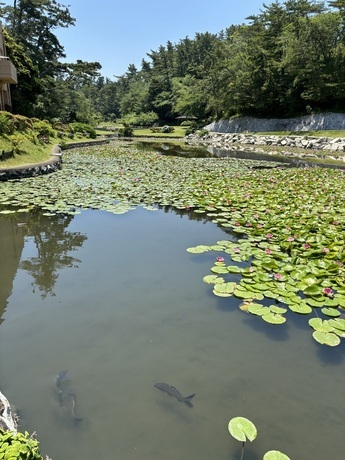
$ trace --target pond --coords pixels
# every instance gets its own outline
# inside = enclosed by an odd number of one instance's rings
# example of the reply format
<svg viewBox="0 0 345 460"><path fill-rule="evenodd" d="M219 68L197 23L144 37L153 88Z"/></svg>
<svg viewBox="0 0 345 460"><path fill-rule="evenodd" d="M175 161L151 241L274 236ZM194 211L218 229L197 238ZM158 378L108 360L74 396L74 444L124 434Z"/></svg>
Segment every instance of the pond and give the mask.
<svg viewBox="0 0 345 460"><path fill-rule="evenodd" d="M241 445L229 435L227 426L230 419L237 416L248 417L258 428L258 439L246 445L245 460L258 460L270 449L283 451L292 459L309 459L342 458L344 446L342 426L345 407L344 370L344 344L334 348L322 346L313 339L303 316L288 312L288 321L280 326L268 324L240 310L241 299L215 297L210 286L202 281L221 252L190 253L185 250L198 244L213 244L220 240L237 241L238 234L203 215L167 206L156 206L154 212L139 206L123 215L93 209L59 214L33 209L29 212L0 215L0 238L2 283L0 289L0 343L1 389L16 407L21 419L21 430L36 431L43 452L56 460L69 458L98 459L114 458L129 459L239 459ZM192 408L154 387L158 381L173 385L185 396L195 393ZM57 372L68 370L65 378L73 393L73 400L62 401L55 382ZM84 176L77 185L82 188L90 187ZM37 180L40 184L57 180L52 177ZM103 183L95 178L94 183L98 193Z"/></svg>

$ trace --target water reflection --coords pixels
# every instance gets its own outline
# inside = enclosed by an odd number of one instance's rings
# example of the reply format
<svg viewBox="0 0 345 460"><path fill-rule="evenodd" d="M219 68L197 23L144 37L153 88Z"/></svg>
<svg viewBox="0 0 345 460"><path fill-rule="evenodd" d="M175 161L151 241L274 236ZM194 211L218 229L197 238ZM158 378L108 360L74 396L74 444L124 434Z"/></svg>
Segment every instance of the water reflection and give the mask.
<svg viewBox="0 0 345 460"><path fill-rule="evenodd" d="M70 253L81 247L87 239L87 236L78 232L69 232L68 228L73 219L73 216L58 215L52 216L46 216L39 212L30 215L26 227L26 238L34 244L36 254L21 261L20 267L31 275L33 279L32 285L35 292L36 286L41 293L42 299L48 295L54 295L54 287L59 275L59 270L66 268L78 268L79 259L72 256Z"/></svg>
<svg viewBox="0 0 345 460"><path fill-rule="evenodd" d="M13 280L16 274L24 245L25 223L18 218L11 215L11 217L6 217L4 216L0 218L0 243L1 265L0 300L0 322L1 324L3 312L6 310L8 296L9 297L12 291Z"/></svg>
<svg viewBox="0 0 345 460"><path fill-rule="evenodd" d="M308 157L302 157L298 155L289 155L281 153L263 153L247 149L238 150L238 146L225 148L221 148L210 146L188 144L188 142L178 141L173 142L153 140L143 140L139 142L135 141L135 148L145 151L152 150L167 156L178 156L188 158L206 158L210 157L223 158L233 158L256 161L279 162L280 166L303 168L315 166L338 169L345 169L344 165L340 163L336 164L331 162L326 159L319 159ZM262 169L267 168L267 165L262 164L253 166L257 169Z"/></svg>

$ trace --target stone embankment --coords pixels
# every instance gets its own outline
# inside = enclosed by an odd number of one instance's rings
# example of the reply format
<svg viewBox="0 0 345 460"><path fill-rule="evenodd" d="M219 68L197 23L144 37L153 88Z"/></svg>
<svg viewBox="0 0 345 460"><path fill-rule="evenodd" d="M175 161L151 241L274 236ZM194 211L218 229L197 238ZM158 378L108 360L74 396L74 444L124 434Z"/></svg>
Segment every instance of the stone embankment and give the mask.
<svg viewBox="0 0 345 460"><path fill-rule="evenodd" d="M233 149L237 144L255 147L270 146L273 151L275 147L294 148L309 150L326 151L328 157L334 153L337 157L341 156L345 156L345 138L314 137L310 136L288 136L266 135L257 135L233 133L227 133L209 132L200 138L193 135L186 136L188 141L197 141L221 149Z"/></svg>
<svg viewBox="0 0 345 460"><path fill-rule="evenodd" d="M339 113L325 112L327 113L321 113L292 118L276 119L267 119L252 117L235 117L229 120L219 120L210 124L205 127L208 131L224 133L246 133L283 131L290 132L297 132L329 130L345 130L345 113Z"/></svg>
<svg viewBox="0 0 345 460"><path fill-rule="evenodd" d="M38 176L44 174L48 174L56 171L61 168L62 160L61 153L53 153L51 158L47 161L38 164L26 165L10 168L0 169L0 181L5 181L13 179L22 179L22 178Z"/></svg>

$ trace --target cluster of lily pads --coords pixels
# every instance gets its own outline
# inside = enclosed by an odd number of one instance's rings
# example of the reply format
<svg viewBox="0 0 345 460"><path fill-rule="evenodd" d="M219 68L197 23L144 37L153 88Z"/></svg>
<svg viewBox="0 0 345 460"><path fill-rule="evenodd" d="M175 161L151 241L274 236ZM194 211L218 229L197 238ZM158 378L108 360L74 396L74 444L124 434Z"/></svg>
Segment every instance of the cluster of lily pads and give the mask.
<svg viewBox="0 0 345 460"><path fill-rule="evenodd" d="M253 422L248 419L244 417L234 417L229 421L228 428L229 433L237 440L242 442L241 456L240 460L243 460L244 454L245 443L247 439L251 442L255 440L257 436L257 429ZM266 452L262 460L290 460L288 456L281 452L276 450L271 450Z"/></svg>
<svg viewBox="0 0 345 460"><path fill-rule="evenodd" d="M0 189L0 213L26 212L39 207L48 216L58 213L74 215L84 209L99 209L118 214L143 206L153 210L160 206L170 206L186 212L192 211L231 232L231 238L212 245L200 245L187 250L192 253L211 251L217 252L211 273L203 279L213 285L213 294L223 297L234 296L243 300L242 309L272 324L284 324L288 312L313 316L309 323L314 330L313 336L317 341L331 346L338 345L345 334L345 320L341 316L345 310L345 210L344 205L345 171L319 168L292 169L280 168L278 163L227 158L184 158L160 155L154 152L143 153L131 147L111 144L104 147L90 147L65 153L62 170L50 175L2 183Z"/></svg>

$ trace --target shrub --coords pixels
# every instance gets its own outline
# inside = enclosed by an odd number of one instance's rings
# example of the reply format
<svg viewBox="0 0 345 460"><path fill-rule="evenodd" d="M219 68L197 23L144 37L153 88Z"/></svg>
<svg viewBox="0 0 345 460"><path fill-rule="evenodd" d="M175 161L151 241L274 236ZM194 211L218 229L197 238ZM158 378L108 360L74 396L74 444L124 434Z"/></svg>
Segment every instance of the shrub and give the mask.
<svg viewBox="0 0 345 460"><path fill-rule="evenodd" d="M120 128L118 133L119 137L132 137L133 135L133 130L132 128L128 126L124 126L123 128Z"/></svg>
<svg viewBox="0 0 345 460"><path fill-rule="evenodd" d="M139 126L143 126L145 127L150 126L157 122L158 120L158 116L155 112L151 111L150 112L144 113L145 112L138 114L135 118L135 125Z"/></svg>
<svg viewBox="0 0 345 460"><path fill-rule="evenodd" d="M174 131L174 128L168 125L164 125L166 126L161 127L160 131L162 132L160 133L170 133Z"/></svg>
<svg viewBox="0 0 345 460"><path fill-rule="evenodd" d="M23 460L43 460L38 446L38 441L30 437L28 432L15 434L12 432L6 432L0 429L0 458L8 459Z"/></svg>
<svg viewBox="0 0 345 460"><path fill-rule="evenodd" d="M20 153L20 148L23 144L25 142L25 138L22 134L19 134L11 136L10 140L12 145L12 147L15 153Z"/></svg>
<svg viewBox="0 0 345 460"><path fill-rule="evenodd" d="M24 131L31 130L33 127L33 123L31 119L27 117L20 115L14 115L14 119L16 130L21 131L21 132Z"/></svg>
<svg viewBox="0 0 345 460"><path fill-rule="evenodd" d="M48 142L50 137L54 137L55 133L55 132L51 125L46 121L35 119L33 119L33 128L36 133L37 133L38 137L41 141Z"/></svg>
<svg viewBox="0 0 345 460"><path fill-rule="evenodd" d="M83 134L86 133L88 134L90 138L95 139L97 136L95 129L90 125L85 123L76 122L69 125L73 133L79 133Z"/></svg>
<svg viewBox="0 0 345 460"><path fill-rule="evenodd" d="M1 111L3 112L0 112L0 134L10 134L14 132L16 128L15 124L15 120L14 116L10 113L5 111Z"/></svg>

